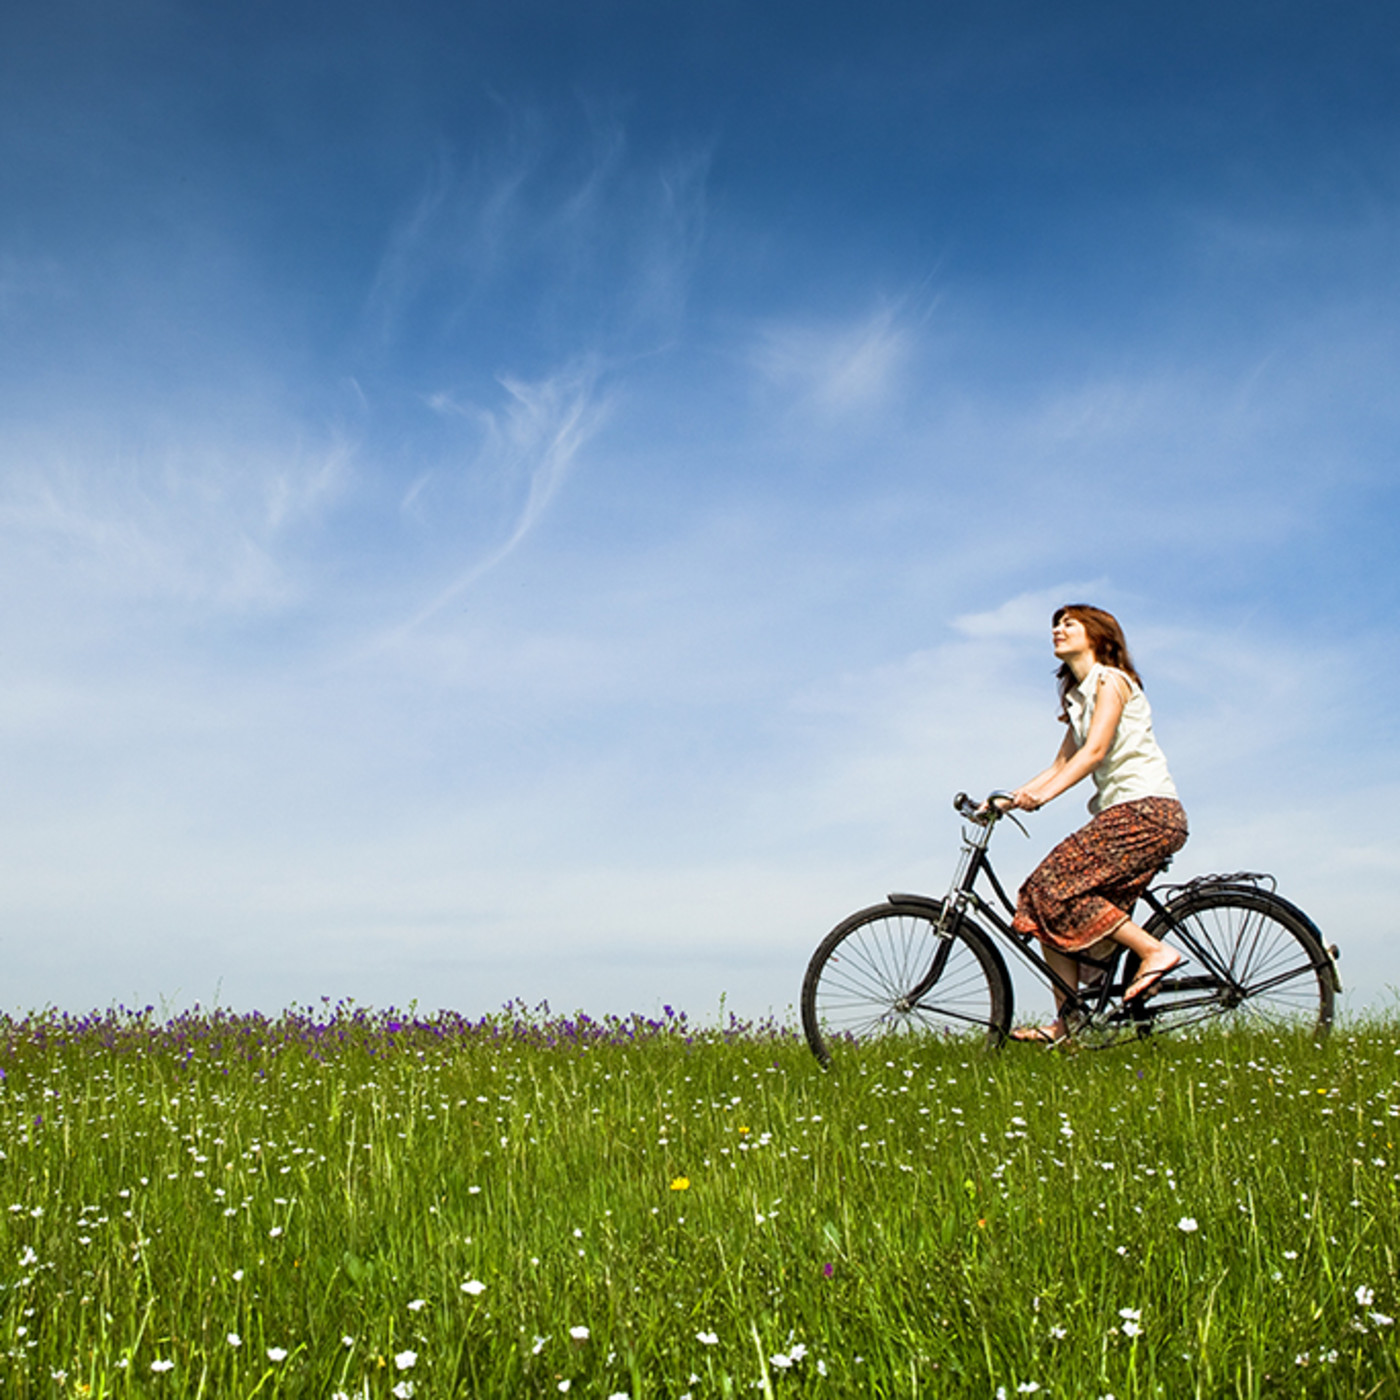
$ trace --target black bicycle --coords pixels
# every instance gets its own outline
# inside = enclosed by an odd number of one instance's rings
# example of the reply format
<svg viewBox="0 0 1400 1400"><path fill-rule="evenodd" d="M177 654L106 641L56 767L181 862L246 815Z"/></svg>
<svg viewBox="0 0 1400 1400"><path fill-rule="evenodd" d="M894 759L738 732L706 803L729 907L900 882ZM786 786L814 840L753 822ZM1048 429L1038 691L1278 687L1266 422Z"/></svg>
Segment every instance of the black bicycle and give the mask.
<svg viewBox="0 0 1400 1400"><path fill-rule="evenodd" d="M851 915L829 932L810 960L802 986L801 1015L808 1044L824 1066L837 1046L889 1037L973 1038L997 1049L1009 1035L1014 996L1006 962L990 929L1065 998L1061 1015L1068 1039L1094 1047L1225 1018L1232 1024L1303 1027L1325 1036L1341 989L1337 947L1326 945L1312 919L1276 892L1272 876L1248 872L1201 876L1182 884L1159 884L1141 896L1152 912L1142 927L1187 955L1145 999L1122 1000L1136 973L1138 958L1112 942L1103 958L1079 953L1080 987L1072 989L1040 956L1037 943L1012 931L1013 905L990 863L987 846L999 821L1009 815L1010 793L995 792L982 804L958 793L953 806L965 820L961 858L946 899L892 893L886 902ZM991 903L977 887L983 876L997 902Z"/></svg>

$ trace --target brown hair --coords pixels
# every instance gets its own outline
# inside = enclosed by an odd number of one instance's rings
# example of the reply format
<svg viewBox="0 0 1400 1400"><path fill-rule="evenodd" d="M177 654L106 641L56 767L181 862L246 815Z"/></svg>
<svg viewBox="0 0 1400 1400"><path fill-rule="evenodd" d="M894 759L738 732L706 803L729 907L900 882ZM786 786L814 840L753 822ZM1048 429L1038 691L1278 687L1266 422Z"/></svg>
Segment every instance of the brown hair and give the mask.
<svg viewBox="0 0 1400 1400"><path fill-rule="evenodd" d="M1066 616L1072 616L1083 624L1096 661L1125 673L1141 688L1142 682L1134 666L1121 625L1111 613L1091 605L1067 604L1057 609L1052 618L1052 627ZM1057 671L1061 709L1060 719L1068 721L1065 705L1065 697L1076 682L1068 663L1062 663Z"/></svg>

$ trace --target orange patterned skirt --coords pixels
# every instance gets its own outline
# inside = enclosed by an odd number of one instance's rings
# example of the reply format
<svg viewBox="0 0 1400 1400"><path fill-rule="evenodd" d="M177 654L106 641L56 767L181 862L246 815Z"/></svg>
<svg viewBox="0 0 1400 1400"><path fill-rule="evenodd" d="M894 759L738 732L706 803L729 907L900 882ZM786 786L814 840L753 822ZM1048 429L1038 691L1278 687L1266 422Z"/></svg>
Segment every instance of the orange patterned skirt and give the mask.
<svg viewBox="0 0 1400 1400"><path fill-rule="evenodd" d="M1063 840L1052 850L1020 888L1013 928L1067 954L1081 951L1100 941L1130 916L1134 904L1164 862L1185 844L1189 830L1182 805L1172 798L1146 798L1115 805L1096 815L1086 826Z"/></svg>

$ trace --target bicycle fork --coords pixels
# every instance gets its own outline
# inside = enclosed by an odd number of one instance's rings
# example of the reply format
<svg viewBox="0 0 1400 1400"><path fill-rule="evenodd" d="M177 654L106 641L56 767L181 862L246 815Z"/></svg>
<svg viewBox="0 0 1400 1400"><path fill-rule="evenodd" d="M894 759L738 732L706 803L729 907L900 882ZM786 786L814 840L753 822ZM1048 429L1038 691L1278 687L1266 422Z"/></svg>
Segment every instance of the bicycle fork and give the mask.
<svg viewBox="0 0 1400 1400"><path fill-rule="evenodd" d="M972 895L972 889L990 834L990 827L982 827L977 835L968 835L965 827L961 855L933 932L937 946L928 970L914 986L893 1001L894 1010L902 1014L910 1013L921 1003L922 999L940 980L947 965L967 905Z"/></svg>

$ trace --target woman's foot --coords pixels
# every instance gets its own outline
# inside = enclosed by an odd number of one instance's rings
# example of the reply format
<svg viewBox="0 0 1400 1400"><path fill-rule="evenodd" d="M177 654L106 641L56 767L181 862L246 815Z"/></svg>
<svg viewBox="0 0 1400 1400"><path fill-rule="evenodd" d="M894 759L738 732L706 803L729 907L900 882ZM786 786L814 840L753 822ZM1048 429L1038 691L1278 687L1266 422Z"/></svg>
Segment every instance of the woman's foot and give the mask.
<svg viewBox="0 0 1400 1400"><path fill-rule="evenodd" d="M1154 993L1163 978L1182 963L1183 955L1166 945L1159 945L1160 951L1149 956L1140 963L1135 979L1125 991L1123 997L1123 1002L1144 1001Z"/></svg>
<svg viewBox="0 0 1400 1400"><path fill-rule="evenodd" d="M1052 1045L1065 1038L1063 1027L1058 1021L1047 1025L1015 1028L1010 1032L1010 1038L1018 1042Z"/></svg>

